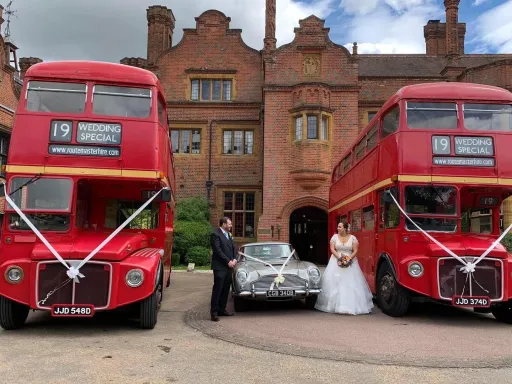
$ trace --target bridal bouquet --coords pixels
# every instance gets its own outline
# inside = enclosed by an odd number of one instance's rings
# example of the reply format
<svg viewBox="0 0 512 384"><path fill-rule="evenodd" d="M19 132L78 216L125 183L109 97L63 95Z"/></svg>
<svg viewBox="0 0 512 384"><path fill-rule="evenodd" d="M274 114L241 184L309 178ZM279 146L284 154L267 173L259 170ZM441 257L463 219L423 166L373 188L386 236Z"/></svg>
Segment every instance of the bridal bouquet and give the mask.
<svg viewBox="0 0 512 384"><path fill-rule="evenodd" d="M346 268L350 266L352 264L353 260L348 256L342 256L341 260L338 260L338 265L342 268Z"/></svg>

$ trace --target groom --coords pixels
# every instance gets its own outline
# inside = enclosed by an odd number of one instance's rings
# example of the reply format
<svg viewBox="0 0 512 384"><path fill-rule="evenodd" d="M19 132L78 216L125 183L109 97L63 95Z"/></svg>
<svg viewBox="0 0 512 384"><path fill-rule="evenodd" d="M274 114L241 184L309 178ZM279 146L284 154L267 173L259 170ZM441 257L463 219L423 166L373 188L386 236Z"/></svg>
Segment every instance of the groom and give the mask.
<svg viewBox="0 0 512 384"><path fill-rule="evenodd" d="M220 221L220 226L212 233L210 238L212 249L212 266L214 277L214 284L212 289L211 304L211 321L219 321L219 316L231 316L234 314L226 311L226 306L231 283L232 283L232 270L236 263L236 259L235 246L230 233L232 226L231 220L225 216Z"/></svg>

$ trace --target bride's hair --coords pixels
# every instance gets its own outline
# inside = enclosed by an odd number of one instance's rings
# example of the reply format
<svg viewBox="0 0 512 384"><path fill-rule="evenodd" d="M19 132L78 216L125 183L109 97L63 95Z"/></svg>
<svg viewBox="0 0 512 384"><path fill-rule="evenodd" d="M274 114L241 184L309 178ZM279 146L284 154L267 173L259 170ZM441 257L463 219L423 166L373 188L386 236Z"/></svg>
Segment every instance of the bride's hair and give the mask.
<svg viewBox="0 0 512 384"><path fill-rule="evenodd" d="M350 230L350 226L347 222L341 221L337 224L339 225L340 224L342 224L344 228L348 233Z"/></svg>

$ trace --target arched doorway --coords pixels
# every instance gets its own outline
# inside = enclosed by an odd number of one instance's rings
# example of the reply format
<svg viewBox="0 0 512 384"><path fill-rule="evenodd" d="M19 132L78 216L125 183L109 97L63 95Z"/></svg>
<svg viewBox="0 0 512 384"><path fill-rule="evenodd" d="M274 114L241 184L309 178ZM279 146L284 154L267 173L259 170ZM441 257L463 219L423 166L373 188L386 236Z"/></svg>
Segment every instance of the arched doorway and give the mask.
<svg viewBox="0 0 512 384"><path fill-rule="evenodd" d="M326 265L328 258L328 216L326 212L319 208L311 206L307 206L294 210L290 216L289 235L290 242L301 259L321 265Z"/></svg>

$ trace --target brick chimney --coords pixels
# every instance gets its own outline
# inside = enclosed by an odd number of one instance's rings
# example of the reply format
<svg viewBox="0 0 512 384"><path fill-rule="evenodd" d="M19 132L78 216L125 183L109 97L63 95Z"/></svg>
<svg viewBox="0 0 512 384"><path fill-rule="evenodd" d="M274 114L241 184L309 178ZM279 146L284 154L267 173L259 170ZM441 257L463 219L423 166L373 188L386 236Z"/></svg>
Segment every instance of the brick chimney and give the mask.
<svg viewBox="0 0 512 384"><path fill-rule="evenodd" d="M451 57L456 56L460 54L459 49L460 45L459 41L458 20L458 9L460 0L444 0L444 3L446 11L446 54Z"/></svg>
<svg viewBox="0 0 512 384"><path fill-rule="evenodd" d="M157 5L155 6L150 6L147 10L148 31L147 54L148 65L155 65L158 58L162 53L172 47L172 37L175 25L175 18L171 10L164 6Z"/></svg>
<svg viewBox="0 0 512 384"><path fill-rule="evenodd" d="M20 79L21 77L22 81L28 69L32 66L38 63L41 63L43 60L39 58L33 57L25 58L27 57L23 57L19 59L20 75Z"/></svg>
<svg viewBox="0 0 512 384"><path fill-rule="evenodd" d="M354 55L358 55L358 47L357 42L353 42L352 53Z"/></svg>
<svg viewBox="0 0 512 384"><path fill-rule="evenodd" d="M277 43L275 31L276 31L276 0L266 0L266 7L265 28L264 51L268 53L274 51L276 48L276 43Z"/></svg>
<svg viewBox="0 0 512 384"><path fill-rule="evenodd" d="M426 45L426 54L430 56L443 56L447 55L452 57L465 54L464 45L466 27L466 23L458 23L458 7L460 0L444 0L446 11L446 23L441 23L440 20L430 20L424 27L424 34Z"/></svg>

